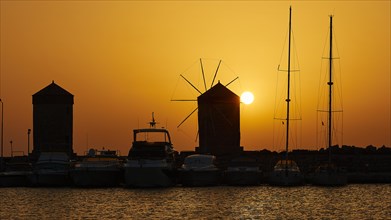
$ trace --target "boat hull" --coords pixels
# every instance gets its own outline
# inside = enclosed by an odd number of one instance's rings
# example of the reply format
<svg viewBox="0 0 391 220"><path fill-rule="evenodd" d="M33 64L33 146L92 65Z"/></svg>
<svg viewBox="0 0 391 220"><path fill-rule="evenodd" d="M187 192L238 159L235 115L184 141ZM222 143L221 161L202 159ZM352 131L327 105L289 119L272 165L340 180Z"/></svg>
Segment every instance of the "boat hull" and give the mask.
<svg viewBox="0 0 391 220"><path fill-rule="evenodd" d="M31 172L21 172L15 171L13 172L6 172L0 173L0 187L25 187L30 185L30 182L28 176L31 175Z"/></svg>
<svg viewBox="0 0 391 220"><path fill-rule="evenodd" d="M122 173L120 169L113 169L109 170L99 169L76 169L71 171L71 173L70 173L73 185L77 187L112 187L119 186L121 181L122 175Z"/></svg>
<svg viewBox="0 0 391 220"><path fill-rule="evenodd" d="M299 186L304 184L304 178L300 171L282 170L278 171L274 171L269 174L269 184L275 186Z"/></svg>
<svg viewBox="0 0 391 220"><path fill-rule="evenodd" d="M222 172L219 170L182 170L180 173L181 182L182 186L188 186L193 187L193 186L197 187L206 186L216 186L220 184L222 179Z"/></svg>
<svg viewBox="0 0 391 220"><path fill-rule="evenodd" d="M149 188L156 187L169 187L175 185L175 179L174 170L170 169L167 169L159 167L125 167L124 172L124 183L125 187Z"/></svg>
<svg viewBox="0 0 391 220"><path fill-rule="evenodd" d="M351 173L347 173L348 183L391 183L391 172L349 172Z"/></svg>
<svg viewBox="0 0 391 220"><path fill-rule="evenodd" d="M322 186L342 186L347 185L347 176L345 173L329 172L321 172L319 173L315 173L312 178L312 183L313 185Z"/></svg>
<svg viewBox="0 0 391 220"><path fill-rule="evenodd" d="M71 180L69 174L69 172L65 171L48 171L42 172L34 172L30 177L29 175L30 182L32 186L41 187L63 187L70 186L71 184Z"/></svg>
<svg viewBox="0 0 391 220"><path fill-rule="evenodd" d="M234 186L236 185L241 186L245 186L260 185L262 181L262 172L253 170L254 171L247 171L233 170L231 171L225 171L224 174L224 182L225 184Z"/></svg>

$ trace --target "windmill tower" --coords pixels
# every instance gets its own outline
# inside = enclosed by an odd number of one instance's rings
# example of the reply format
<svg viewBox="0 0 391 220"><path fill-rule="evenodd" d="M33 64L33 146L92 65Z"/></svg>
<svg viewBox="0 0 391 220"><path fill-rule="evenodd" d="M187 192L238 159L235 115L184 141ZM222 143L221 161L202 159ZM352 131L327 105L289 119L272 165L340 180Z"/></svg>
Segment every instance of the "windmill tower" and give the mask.
<svg viewBox="0 0 391 220"><path fill-rule="evenodd" d="M73 110L74 96L70 93L53 82L51 84L39 91L32 96L33 104L33 130L34 144L33 155L37 156L42 152L62 152L67 153L70 158L73 154Z"/></svg>
<svg viewBox="0 0 391 220"><path fill-rule="evenodd" d="M219 80L215 85L214 83L222 61L220 60L215 72L213 78L210 88L207 89L202 60L200 58L200 65L205 89L204 93L182 75L179 75L200 94L199 95L196 100L171 100L174 101L197 101L197 107L177 126L179 127L196 111L198 110L198 132L199 146L195 148L197 153L210 154L218 156L226 156L238 154L242 151L242 147L240 145L240 97L226 87L239 78L237 77L225 85L221 84Z"/></svg>

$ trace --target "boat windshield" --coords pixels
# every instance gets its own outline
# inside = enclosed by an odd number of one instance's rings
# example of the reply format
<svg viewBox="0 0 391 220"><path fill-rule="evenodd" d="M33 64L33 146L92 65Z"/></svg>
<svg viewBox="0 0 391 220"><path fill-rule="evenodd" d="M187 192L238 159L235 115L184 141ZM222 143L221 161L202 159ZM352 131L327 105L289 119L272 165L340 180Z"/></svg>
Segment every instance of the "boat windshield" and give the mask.
<svg viewBox="0 0 391 220"><path fill-rule="evenodd" d="M146 142L164 142L171 143L170 137L168 132L164 129L140 129L134 131L134 141L137 142L143 141Z"/></svg>
<svg viewBox="0 0 391 220"><path fill-rule="evenodd" d="M257 167L259 166L256 159L251 157L238 157L233 159L229 162L229 166L232 167L244 166L251 167Z"/></svg>
<svg viewBox="0 0 391 220"><path fill-rule="evenodd" d="M299 172L300 170L298 166L295 161L291 160L281 160L279 161L278 161L274 168L275 171L278 171L287 169L293 171L297 171Z"/></svg>
<svg viewBox="0 0 391 220"><path fill-rule="evenodd" d="M187 157L186 157L184 161L183 168L202 168L211 167L215 167L214 161L215 163L215 156L209 155L191 155Z"/></svg>
<svg viewBox="0 0 391 220"><path fill-rule="evenodd" d="M42 152L39 157L38 162L45 162L56 161L65 162L69 162L69 159L67 154L63 152Z"/></svg>
<svg viewBox="0 0 391 220"><path fill-rule="evenodd" d="M112 157L88 157L84 159L83 162L118 162L119 160L118 158Z"/></svg>

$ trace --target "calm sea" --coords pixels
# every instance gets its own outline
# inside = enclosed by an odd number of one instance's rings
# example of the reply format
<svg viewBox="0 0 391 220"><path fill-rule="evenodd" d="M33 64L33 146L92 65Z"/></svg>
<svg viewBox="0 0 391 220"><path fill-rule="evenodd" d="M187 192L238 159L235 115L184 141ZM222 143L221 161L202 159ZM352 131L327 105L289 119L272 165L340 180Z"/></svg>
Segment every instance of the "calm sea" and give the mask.
<svg viewBox="0 0 391 220"><path fill-rule="evenodd" d="M66 188L0 188L0 219L391 219L391 185L387 184L379 185L351 185L339 188L326 188L309 186L286 188L264 186L250 187L224 187L190 188L177 187L164 189L132 189L116 188L88 189Z"/></svg>

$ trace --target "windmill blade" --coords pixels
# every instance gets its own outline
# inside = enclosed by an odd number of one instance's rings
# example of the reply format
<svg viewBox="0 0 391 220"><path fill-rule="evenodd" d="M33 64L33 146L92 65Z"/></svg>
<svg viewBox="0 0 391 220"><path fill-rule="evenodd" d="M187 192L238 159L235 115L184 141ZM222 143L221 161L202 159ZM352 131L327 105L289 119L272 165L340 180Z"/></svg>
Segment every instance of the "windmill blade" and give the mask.
<svg viewBox="0 0 391 220"><path fill-rule="evenodd" d="M181 74L180 76L188 83L197 91L201 94L203 93L199 90L188 80Z"/></svg>
<svg viewBox="0 0 391 220"><path fill-rule="evenodd" d="M198 108L199 107L195 108L182 122L176 127L178 128L193 114Z"/></svg>
<svg viewBox="0 0 391 220"><path fill-rule="evenodd" d="M233 127L233 123L229 119L223 112L214 106L212 106L213 109L220 114L223 119L232 127Z"/></svg>
<svg viewBox="0 0 391 220"><path fill-rule="evenodd" d="M223 60L220 60L214 75L210 88L212 88L213 85L218 72L220 65L222 61Z"/></svg>
<svg viewBox="0 0 391 220"><path fill-rule="evenodd" d="M238 79L240 77L237 77L231 81L227 84L224 86L228 87L228 85L229 85Z"/></svg>
<svg viewBox="0 0 391 220"><path fill-rule="evenodd" d="M204 83L205 91L207 91L206 83L204 71L201 57L200 60L200 61L202 73Z"/></svg>
<svg viewBox="0 0 391 220"><path fill-rule="evenodd" d="M199 130L197 130L197 132L195 142L199 141L198 140L199 134Z"/></svg>
<svg viewBox="0 0 391 220"><path fill-rule="evenodd" d="M198 101L195 99L171 99L171 101Z"/></svg>

